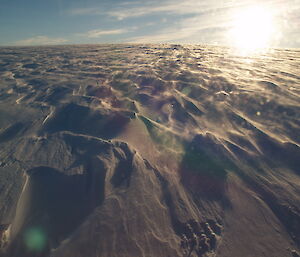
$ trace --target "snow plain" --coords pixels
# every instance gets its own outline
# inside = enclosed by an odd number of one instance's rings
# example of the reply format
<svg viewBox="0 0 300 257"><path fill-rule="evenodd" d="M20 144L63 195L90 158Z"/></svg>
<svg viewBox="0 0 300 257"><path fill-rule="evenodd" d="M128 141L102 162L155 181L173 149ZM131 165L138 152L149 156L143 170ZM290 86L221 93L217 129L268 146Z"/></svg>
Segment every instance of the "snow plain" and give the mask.
<svg viewBox="0 0 300 257"><path fill-rule="evenodd" d="M76 257L173 257L177 256L260 257L299 256L300 234L300 51L295 49L274 49L268 53L250 56L239 56L228 48L193 45L80 45L76 46L24 47L0 48L0 233L3 256Z"/></svg>

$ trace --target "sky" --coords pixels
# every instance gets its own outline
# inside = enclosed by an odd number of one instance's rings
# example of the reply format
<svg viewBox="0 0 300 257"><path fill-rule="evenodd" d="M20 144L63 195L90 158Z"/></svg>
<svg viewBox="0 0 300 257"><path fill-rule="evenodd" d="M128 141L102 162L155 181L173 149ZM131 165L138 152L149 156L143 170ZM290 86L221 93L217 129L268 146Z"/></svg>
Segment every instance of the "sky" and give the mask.
<svg viewBox="0 0 300 257"><path fill-rule="evenodd" d="M272 14L272 34L268 39L269 46L275 47L300 48L300 0L262 0L258 1L250 0L152 0L145 1L136 0L38 0L0 0L0 45L4 46L25 45L50 45L73 44L118 43L187 43L198 44L231 45L235 39L230 32L242 22L234 17L242 16L245 9L263 5L265 12ZM245 38L245 33L249 34L249 38L261 36L246 31L251 29L252 24L263 23L263 19L252 13L245 27L240 28L240 37ZM267 34L262 30L260 34Z"/></svg>

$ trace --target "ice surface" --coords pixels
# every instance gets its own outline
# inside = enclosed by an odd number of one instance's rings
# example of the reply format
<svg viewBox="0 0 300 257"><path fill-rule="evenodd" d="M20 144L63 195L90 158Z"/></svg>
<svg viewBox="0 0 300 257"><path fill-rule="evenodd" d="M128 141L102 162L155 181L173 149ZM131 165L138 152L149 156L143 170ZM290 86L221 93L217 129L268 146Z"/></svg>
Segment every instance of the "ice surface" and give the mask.
<svg viewBox="0 0 300 257"><path fill-rule="evenodd" d="M245 57L233 54L230 49L210 46L186 45L80 45L70 46L0 48L0 233L3 256L125 257L226 256L231 257L296 256L300 243L300 124L300 52L295 49L275 49L263 55Z"/></svg>

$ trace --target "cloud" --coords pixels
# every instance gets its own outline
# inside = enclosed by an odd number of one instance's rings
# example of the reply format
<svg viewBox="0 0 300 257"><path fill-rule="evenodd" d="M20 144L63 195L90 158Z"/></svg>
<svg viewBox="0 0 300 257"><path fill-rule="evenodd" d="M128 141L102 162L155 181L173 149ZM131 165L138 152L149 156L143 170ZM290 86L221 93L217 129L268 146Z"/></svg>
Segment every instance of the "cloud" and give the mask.
<svg viewBox="0 0 300 257"><path fill-rule="evenodd" d="M51 37L40 35L42 36L37 36L30 38L17 41L12 44L17 45L23 45L27 46L36 45L56 45L64 43L68 41L67 39L61 38L49 38Z"/></svg>
<svg viewBox="0 0 300 257"><path fill-rule="evenodd" d="M224 44L224 41L221 36L225 29L227 29L226 27L220 26L205 28L199 28L195 26L186 26L188 27L183 27L179 29L175 28L166 29L159 32L155 34L135 37L130 38L124 41L127 43L185 43L197 43L220 44Z"/></svg>
<svg viewBox="0 0 300 257"><path fill-rule="evenodd" d="M107 7L103 6L102 7L84 8L77 8L69 10L68 13L72 15L98 15L102 14L114 17L120 20L128 18L137 17L156 14L158 13L173 14L188 14L197 13L208 10L213 4L196 0L186 0L184 1L164 1L160 2L156 1L150 1L146 4L145 2L141 7L136 5L140 2L136 2L130 3L131 2L124 3L107 10ZM219 0L211 0L215 2Z"/></svg>
<svg viewBox="0 0 300 257"><path fill-rule="evenodd" d="M238 2L230 2L217 5L215 0L213 6L210 1L208 5L195 4L194 8L191 7L194 0L186 0L188 1L181 4L180 3L178 12L190 15L178 15L176 19L173 23L169 23L167 27L158 30L150 35L148 34L132 37L127 39L126 42L131 43L201 43L225 45L231 44L231 40L229 37L229 31L233 25L234 12L235 13L254 4L250 1L246 0ZM165 6L155 7L151 10L168 10L171 12L177 12L170 4ZM272 10L275 1L266 1ZM139 15L143 12L138 12L132 15ZM119 18L123 18L127 15L119 16ZM280 0L278 4L282 4Z"/></svg>
<svg viewBox="0 0 300 257"><path fill-rule="evenodd" d="M127 2L116 5L110 7L106 5L90 7L86 8L78 8L69 10L68 13L74 15L103 15L108 16L121 20L146 16L153 15L176 15L180 16L187 15L204 15L208 13L212 13L226 11L236 8L253 4L253 0L228 1L218 0L205 1L193 0L184 0L186 1L178 0L152 0L142 4L139 2ZM265 2L273 2L273 0L265 0Z"/></svg>
<svg viewBox="0 0 300 257"><path fill-rule="evenodd" d="M75 9L71 9L66 13L73 15L98 15L102 13L103 12L99 9L97 8L73 8Z"/></svg>
<svg viewBox="0 0 300 257"><path fill-rule="evenodd" d="M114 10L108 12L107 14L120 20L136 17L151 15L164 13L165 14L196 14L200 12L206 11L210 6L206 3L201 2L193 0L185 0L187 1L175 2L166 2L158 4L149 4L144 6L138 7L121 8Z"/></svg>
<svg viewBox="0 0 300 257"><path fill-rule="evenodd" d="M184 15L193 14L197 15L205 13L210 13L222 10L227 10L233 8L239 8L243 6L255 5L259 3L252 0L229 1L217 0L206 1L192 0L184 0L186 1L178 0L153 0L142 3L137 1L131 2L124 2L117 5L111 6L106 5L89 7L87 8L77 8L69 10L68 13L74 15L104 15L113 17L120 20L157 14L165 14L163 15L171 14ZM287 4L282 0L265 0L260 3L272 5L285 3L285 7ZM293 0L289 0L290 2Z"/></svg>
<svg viewBox="0 0 300 257"><path fill-rule="evenodd" d="M279 28L278 38L274 45L281 45L280 40L286 45L288 40L292 38L295 43L299 46L299 33L297 29L299 26L299 5L295 4L295 0L234 0L230 1L218 0L203 1L195 0L151 0L147 1L134 1L122 2L114 5L102 3L101 5L86 8L74 9L69 12L74 15L99 15L103 16L105 22L112 22L112 19L125 22L138 22L138 29L135 29L136 33L131 38L127 38L126 42L145 43L160 43L169 42L221 44L231 44L232 39L228 37L227 31L234 25L234 15L244 9L256 5L264 5L272 11L275 11L276 21ZM107 26L107 30L91 30L83 34L76 34L79 36L83 36L87 38L99 38L106 35L112 35L124 34L135 30L119 29L114 29ZM280 32L287 40L279 39ZM124 36L122 35L122 42L124 42ZM144 28L151 25L150 29ZM166 22L161 22L164 18Z"/></svg>
<svg viewBox="0 0 300 257"><path fill-rule="evenodd" d="M216 14L208 13L199 15L195 15L191 17L179 19L177 22L175 22L170 26L149 35L145 35L129 38L125 42L132 43L169 43L173 42L180 43L195 43L224 44L224 32L230 28L230 22L228 19L226 12L220 12Z"/></svg>
<svg viewBox="0 0 300 257"><path fill-rule="evenodd" d="M138 17L157 14L164 15L177 15L181 16L186 15L204 15L208 14L215 13L225 12L233 8L238 8L242 6L249 5L248 0L244 0L239 2L226 2L219 0L204 1L194 0L187 0L183 1L167 1L156 3L154 2L150 4L136 7L118 8L107 12L107 14L121 20L129 18Z"/></svg>
<svg viewBox="0 0 300 257"><path fill-rule="evenodd" d="M82 34L77 34L80 36L84 36L90 38L99 38L103 36L110 35L114 35L123 34L128 32L131 30L125 29L120 29L108 30L104 30L98 29L100 30L91 30L87 32Z"/></svg>

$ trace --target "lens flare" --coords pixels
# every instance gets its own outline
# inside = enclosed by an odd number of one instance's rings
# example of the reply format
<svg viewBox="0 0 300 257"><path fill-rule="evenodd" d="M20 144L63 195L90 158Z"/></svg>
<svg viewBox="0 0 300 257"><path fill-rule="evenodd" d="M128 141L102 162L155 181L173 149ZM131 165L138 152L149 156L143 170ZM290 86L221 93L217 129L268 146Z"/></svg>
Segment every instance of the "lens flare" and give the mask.
<svg viewBox="0 0 300 257"><path fill-rule="evenodd" d="M41 229L36 227L35 228L31 228L26 231L24 239L25 239L25 244L28 250L32 251L33 252L40 252L44 250L46 246L47 241L45 232Z"/></svg>

